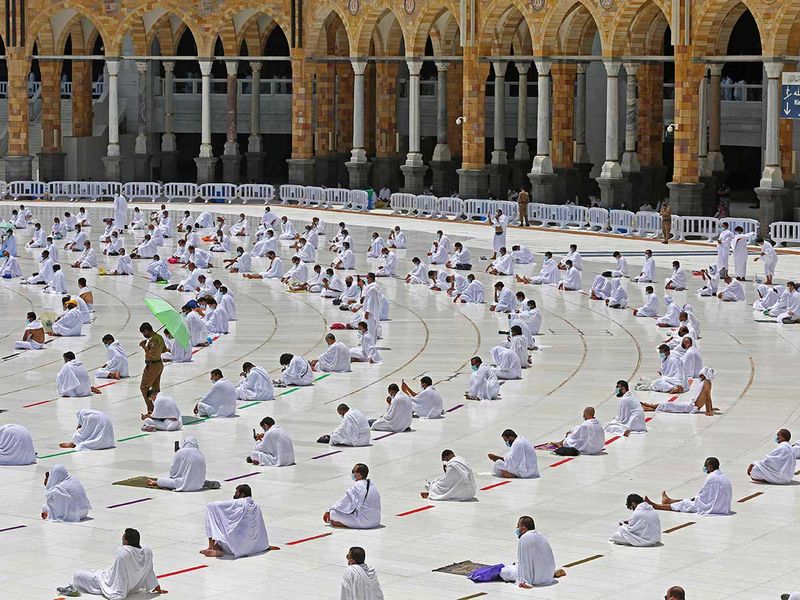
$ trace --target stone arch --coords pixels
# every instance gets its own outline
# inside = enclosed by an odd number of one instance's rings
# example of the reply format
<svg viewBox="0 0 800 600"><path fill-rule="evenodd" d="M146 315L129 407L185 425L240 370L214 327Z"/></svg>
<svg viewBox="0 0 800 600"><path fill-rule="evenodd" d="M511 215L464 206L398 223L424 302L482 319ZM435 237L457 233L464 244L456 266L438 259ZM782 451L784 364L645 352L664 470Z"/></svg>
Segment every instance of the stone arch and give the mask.
<svg viewBox="0 0 800 600"><path fill-rule="evenodd" d="M151 48L154 40L158 40L161 55L171 55L175 53L177 48L177 43L180 38L186 25L177 16L167 12L157 19L150 27L147 33L146 42L146 48Z"/></svg>
<svg viewBox="0 0 800 600"><path fill-rule="evenodd" d="M526 17L527 8L518 6L517 3L499 2L492 2L485 11L486 17L480 38L480 46L487 48L492 48L493 53L504 55L510 55L517 35L524 37L523 31L527 31L527 35L531 40L531 50L533 46L533 27Z"/></svg>
<svg viewBox="0 0 800 600"><path fill-rule="evenodd" d="M643 53L648 45L648 36L651 32L655 22L661 22L669 26L670 8L669 3L662 0L632 0L622 4L608 29L609 43L608 54L612 56Z"/></svg>
<svg viewBox="0 0 800 600"><path fill-rule="evenodd" d="M136 32L144 36L139 43L142 45L146 44L149 28L145 28L144 16L148 13L156 13L159 17L166 13L170 13L179 19L191 32L197 44L199 51L202 46L201 41L209 37L203 28L199 26L188 12L184 9L182 4L176 0L146 0L123 19L119 23L112 37L106 44L106 54L112 56L117 56L121 54L123 41L126 35ZM180 38L177 34L178 28L176 28L174 38L176 46ZM217 36L210 36L215 40Z"/></svg>
<svg viewBox="0 0 800 600"><path fill-rule="evenodd" d="M772 56L785 55L800 55L800 4L796 2L785 2L773 16L772 22L769 28L770 36L766 40L762 35L762 45L765 55Z"/></svg>
<svg viewBox="0 0 800 600"><path fill-rule="evenodd" d="M427 2L420 16L414 29L409 33L406 46L406 54L410 56L423 56L428 39L444 15L448 15L450 20L453 24L456 35L453 41L453 46L458 47L459 40L457 34L460 28L457 18L459 5L448 0L444 0L435 6ZM438 50L442 50L440 54L445 54L440 43L438 47L434 44L434 54L439 54Z"/></svg>
<svg viewBox="0 0 800 600"><path fill-rule="evenodd" d="M213 54L213 50L218 36L222 43L225 55L230 56L238 55L244 33L252 20L264 16L273 21L280 27L287 39L289 38L289 18L280 10L268 13L254 8L242 9L241 5L235 5L223 11L208 28L212 33L210 37L210 45L207 49L209 55ZM251 51L249 44L247 52Z"/></svg>
<svg viewBox="0 0 800 600"><path fill-rule="evenodd" d="M110 25L108 19L97 15L97 9L92 2L85 0L65 0L51 3L50 10L40 11L29 23L26 30L32 33L27 36L26 50L28 54L33 54L33 46L39 39L39 32L48 32L53 42L47 46L54 49L58 48L57 38L61 38L64 28L60 29L54 26L52 19L56 17L59 21L69 14L69 22L77 16L84 18L93 28L97 29L105 44L112 37L110 33ZM45 53L41 46L36 47L41 55Z"/></svg>
<svg viewBox="0 0 800 600"><path fill-rule="evenodd" d="M577 53L584 54L591 53L591 46L592 40L587 38L590 32L599 34L604 55L608 46L607 31L596 24L605 22L598 3L593 3L586 0L573 0L554 3L553 7L545 16L541 26L540 39L540 52L545 55L555 56L560 54Z"/></svg>
<svg viewBox="0 0 800 600"><path fill-rule="evenodd" d="M351 40L351 33L348 27L349 21L340 7L334 4L320 9L308 24L308 31L316 32L316 39L308 40L307 53L314 55L325 55L332 54L340 56L350 56Z"/></svg>
<svg viewBox="0 0 800 600"><path fill-rule="evenodd" d="M350 54L357 56L369 55L371 43L376 42L375 52L380 55L390 55L395 56L400 55L402 45L407 48L405 31L401 22L391 8L382 4L369 8L357 29L354 36Z"/></svg>
<svg viewBox="0 0 800 600"><path fill-rule="evenodd" d="M693 22L693 34L692 39L695 54L700 56L707 55L722 55L727 53L727 47L731 31L738 20L745 11L749 11L757 24L762 47L769 38L769 31L765 24L763 15L751 0L708 0L703 6Z"/></svg>

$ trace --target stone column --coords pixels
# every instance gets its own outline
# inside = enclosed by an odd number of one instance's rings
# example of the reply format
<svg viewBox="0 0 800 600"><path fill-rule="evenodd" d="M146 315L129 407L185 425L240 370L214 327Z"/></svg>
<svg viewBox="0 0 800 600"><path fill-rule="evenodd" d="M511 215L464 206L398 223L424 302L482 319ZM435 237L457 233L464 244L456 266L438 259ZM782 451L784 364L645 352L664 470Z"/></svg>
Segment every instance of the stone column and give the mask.
<svg viewBox="0 0 800 600"><path fill-rule="evenodd" d="M365 123L365 99L364 76L367 64L366 60L360 59L352 59L351 62L354 74L353 81L353 118L352 147L350 161L346 163L349 175L349 188L354 189L366 189L369 185L370 164L367 160L364 135Z"/></svg>
<svg viewBox="0 0 800 600"><path fill-rule="evenodd" d="M134 177L136 181L148 181L152 180L151 160L148 135L148 104L147 81L149 70L149 62L143 61L136 61L138 91L137 96L137 135L135 140L134 159Z"/></svg>
<svg viewBox="0 0 800 600"><path fill-rule="evenodd" d="M250 111L250 133L248 137L248 146L246 154L247 181L261 183L265 180L264 167L264 158L260 126L260 115L261 105L260 92L261 86L260 75L263 64L259 61L253 61L249 63L251 70Z"/></svg>
<svg viewBox="0 0 800 600"><path fill-rule="evenodd" d="M628 210L637 211L640 204L641 193L643 189L640 159L637 150L638 128L639 119L638 98L638 82L637 75L640 65L636 63L624 63L626 75L625 133L625 141L621 164L622 172L630 187L629 204L625 205Z"/></svg>
<svg viewBox="0 0 800 600"><path fill-rule="evenodd" d="M107 154L103 159L105 170L105 179L111 181L121 181L121 163L119 139L119 118L118 95L118 79L120 63L119 58L107 58L106 63L106 70L108 74L108 139Z"/></svg>
<svg viewBox="0 0 800 600"><path fill-rule="evenodd" d="M556 196L556 179L550 154L550 103L551 94L549 77L552 61L538 60L535 62L538 72L537 93L537 128L536 151L531 170L528 176L531 183L531 200L534 202L552 204L560 201Z"/></svg>
<svg viewBox="0 0 800 600"><path fill-rule="evenodd" d="M399 63L395 62L377 62L375 90L376 96L376 155L372 166L374 188L379 189L384 185L394 192L400 189L400 163L398 146L397 115L397 79Z"/></svg>
<svg viewBox="0 0 800 600"><path fill-rule="evenodd" d="M645 63L640 66L637 76L638 97L637 106L638 117L637 136L637 152L642 170L642 186L639 198L651 198L651 205L655 207L663 199L666 189L666 170L663 164L663 149L664 127L663 109L664 101L663 73L664 67L663 63Z"/></svg>
<svg viewBox="0 0 800 600"><path fill-rule="evenodd" d="M6 57L8 73L8 153L4 158L6 169L6 181L27 180L32 179L32 158L29 154L29 119L28 76L30 69L30 63L26 56L25 48L16 47L6 47Z"/></svg>
<svg viewBox="0 0 800 600"><path fill-rule="evenodd" d="M430 166L433 178L432 186L435 196L445 196L450 194L452 186L452 177L453 173L452 158L448 142L447 80L448 62L436 62L437 76L436 98L437 102L437 144L434 149Z"/></svg>
<svg viewBox="0 0 800 600"><path fill-rule="evenodd" d="M561 203L567 200L574 200L579 194L579 183L578 179L580 172L574 168L573 157L574 135L573 136L575 83L577 70L575 64L565 63L555 63L551 68L551 124L550 129L551 133L550 154L554 172L556 176L554 191L556 201Z"/></svg>
<svg viewBox="0 0 800 600"><path fill-rule="evenodd" d="M403 191L406 193L421 194L424 188L424 176L428 168L423 163L420 148L420 91L419 86L422 61L410 58L407 62L409 73L408 91L409 117L409 147L405 164L400 167L405 179Z"/></svg>
<svg viewBox="0 0 800 600"><path fill-rule="evenodd" d="M527 111L528 89L528 72L530 68L530 63L524 62L516 62L515 66L519 75L519 84L517 104L517 137L512 164L512 176L513 184L516 189L527 183L527 175L530 162L530 151L528 143L528 115Z"/></svg>
<svg viewBox="0 0 800 600"><path fill-rule="evenodd" d="M72 137L90 137L93 133L93 109L91 88L92 84L91 77L91 61L83 60L72 60Z"/></svg>
<svg viewBox="0 0 800 600"><path fill-rule="evenodd" d="M698 113L699 126L698 131L699 135L698 144L698 173L700 181L704 184L702 206L702 215L711 216L715 213L717 204L717 182L712 170L708 157L709 140L708 135L708 80L704 69L703 77L700 81L698 99Z"/></svg>
<svg viewBox="0 0 800 600"><path fill-rule="evenodd" d="M336 92L335 97L336 117L334 123L336 151L335 171L337 187L349 187L349 172L346 165L350 158L352 146L353 126L353 98L352 91L354 83L354 72L351 65L342 61L334 64L336 72Z"/></svg>
<svg viewBox="0 0 800 600"><path fill-rule="evenodd" d="M42 181L58 181L64 179L65 154L62 150L61 135L61 102L60 83L61 61L40 61L39 66L42 79L41 84L41 151L38 156L39 160L39 176Z"/></svg>
<svg viewBox="0 0 800 600"><path fill-rule="evenodd" d="M227 75L226 98L226 140L222 157L224 182L238 184L241 179L241 156L238 146L238 129L237 125L238 113L238 80L237 75L238 61L225 61Z"/></svg>
<svg viewBox="0 0 800 600"><path fill-rule="evenodd" d="M314 156L313 107L313 89L312 84L313 68L305 62L303 48L294 48L290 50L292 71L292 139L291 158L287 160L289 182L293 184L306 185L313 185L315 179L314 168L315 163Z"/></svg>
<svg viewBox="0 0 800 600"><path fill-rule="evenodd" d="M485 83L489 68L488 64L479 60L480 53L477 46L468 46L463 48L462 79L463 92L462 97L463 106L462 115L464 119L461 125L462 133L462 166L457 171L459 178L459 196L464 199L479 199L486 198L488 191L488 178L485 166L485 95L486 87Z"/></svg>
<svg viewBox="0 0 800 600"><path fill-rule="evenodd" d="M497 199L505 199L508 192L510 169L505 148L505 78L507 63L500 61L493 61L493 66L495 74L494 91L493 132L493 148L491 162L489 166L489 190Z"/></svg>
<svg viewBox="0 0 800 600"><path fill-rule="evenodd" d="M766 138L764 160L765 164L759 186L756 190L760 203L759 221L761 235L769 236L769 223L776 221L786 220L788 215L784 205L784 198L786 194L781 166L779 126L780 106L780 80L783 67L782 62L765 62L764 65L767 76L767 89L766 108L767 112L766 129Z"/></svg>
<svg viewBox="0 0 800 600"><path fill-rule="evenodd" d="M575 142L573 160L576 171L576 184L578 200L583 205L589 205L590 175L593 165L590 159L586 143L586 111L587 89L587 63L576 63L576 70L574 116L573 120L574 138Z"/></svg>
<svg viewBox="0 0 800 600"><path fill-rule="evenodd" d="M709 133L708 162L713 172L721 174L719 178L724 177L724 173L725 168L723 156L721 152L721 80L722 64L713 64L709 66L710 75L709 92Z"/></svg>
<svg viewBox="0 0 800 600"><path fill-rule="evenodd" d="M168 182L177 179L177 168L178 154L176 146L176 137L174 131L174 69L175 63L171 61L163 61L164 75L163 83L164 129L161 139L160 154L161 180Z"/></svg>
<svg viewBox="0 0 800 600"><path fill-rule="evenodd" d="M334 125L336 120L335 101L335 65L331 63L318 63L316 67L316 100L314 104L316 108L315 153L315 179L318 185L335 187L337 182L336 171L336 150Z"/></svg>
<svg viewBox="0 0 800 600"><path fill-rule="evenodd" d="M214 181L214 171L217 160L213 155L211 140L211 78L212 60L208 59L199 59L198 62L201 73L202 81L201 110L201 143L199 156L194 159L197 167L197 183L208 183Z"/></svg>
<svg viewBox="0 0 800 600"><path fill-rule="evenodd" d="M627 180L623 178L622 169L619 160L619 98L618 79L621 63L609 60L604 62L606 69L606 98L605 161L601 169L601 174L597 181L601 191L601 198L604 205L611 208L630 208L630 187Z"/></svg>

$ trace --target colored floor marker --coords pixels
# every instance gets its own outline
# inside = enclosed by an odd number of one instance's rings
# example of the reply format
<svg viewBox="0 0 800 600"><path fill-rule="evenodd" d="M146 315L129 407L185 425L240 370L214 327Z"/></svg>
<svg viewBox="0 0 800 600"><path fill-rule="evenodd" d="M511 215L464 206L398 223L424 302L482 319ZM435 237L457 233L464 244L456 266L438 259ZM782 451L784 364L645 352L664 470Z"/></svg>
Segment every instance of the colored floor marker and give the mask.
<svg viewBox="0 0 800 600"><path fill-rule="evenodd" d="M458 404L445 411L445 412L449 413L454 411L464 406L464 404Z"/></svg>
<svg viewBox="0 0 800 600"><path fill-rule="evenodd" d="M122 442L140 438L145 437L149 435L148 433L140 433L142 434L138 434L131 436L130 436L123 438L117 440L117 442Z"/></svg>
<svg viewBox="0 0 800 600"><path fill-rule="evenodd" d="M238 407L239 410L251 407L263 403L259 401L255 401L247 404L242 405Z"/></svg>
<svg viewBox="0 0 800 600"><path fill-rule="evenodd" d="M148 497L144 498L125 502L108 506L105 508L112 509L130 505L148 501L153 499Z"/></svg>
<svg viewBox="0 0 800 600"><path fill-rule="evenodd" d="M186 422L184 422L183 425L192 425L196 424L201 423L210 419L210 417L199 417L192 421Z"/></svg>
<svg viewBox="0 0 800 600"><path fill-rule="evenodd" d="M690 521L667 529L662 532L666 534L674 532L692 525L696 523L697 522Z"/></svg>
<svg viewBox="0 0 800 600"><path fill-rule="evenodd" d="M24 404L22 408L29 408L49 403L55 401L52 399L49 400L46 400L33 403L25 405Z"/></svg>
<svg viewBox="0 0 800 600"><path fill-rule="evenodd" d="M487 595L487 593L485 592L481 592L479 593L463 597L458 599L459 600L470 600L483 596Z"/></svg>
<svg viewBox="0 0 800 600"><path fill-rule="evenodd" d="M65 455L75 453L78 451L74 449L69 449L71 450L67 450L59 452L46 455L38 456L38 459L46 459Z"/></svg>
<svg viewBox="0 0 800 600"><path fill-rule="evenodd" d="M645 419L645 423L646 423L650 422L653 418L654 417L648 417Z"/></svg>
<svg viewBox="0 0 800 600"><path fill-rule="evenodd" d="M319 455L310 458L313 460L333 455L342 452L341 450L336 450L330 452Z"/></svg>
<svg viewBox="0 0 800 600"><path fill-rule="evenodd" d="M571 461L574 460L574 457L570 457L556 462L548 466L552 467L550 468L556 467Z"/></svg>
<svg viewBox="0 0 800 600"><path fill-rule="evenodd" d="M185 573L194 571L208 567L208 565L199 565L196 566L180 570L164 574L158 575L157 576L158 579L161 579Z"/></svg>
<svg viewBox="0 0 800 600"><path fill-rule="evenodd" d="M428 505L423 507L422 507L404 512L398 514L395 516L401 517L406 516L424 511L434 508L434 506L432 505Z"/></svg>
<svg viewBox="0 0 800 600"><path fill-rule="evenodd" d="M583 564L603 557L600 553L568 564L564 565L563 564L563 568L568 568Z"/></svg>
<svg viewBox="0 0 800 600"><path fill-rule="evenodd" d="M306 542L323 538L332 535L332 532L330 532L296 540L286 543L287 546L295 545Z"/></svg>
<svg viewBox="0 0 800 600"><path fill-rule="evenodd" d="M373 438L373 441L377 441L391 436L396 435L397 432L393 432L384 435L378 436L380 437Z"/></svg>
<svg viewBox="0 0 800 600"><path fill-rule="evenodd" d="M103 388L119 383L119 380L116 380L114 381L96 386L93 386L99 389Z"/></svg>
<svg viewBox="0 0 800 600"><path fill-rule="evenodd" d="M491 489L511 483L511 481L503 481L498 483L497 483L486 486L487 487L480 488L480 491L484 491L491 490Z"/></svg>
<svg viewBox="0 0 800 600"><path fill-rule="evenodd" d="M260 472L253 472L246 474L237 476L223 480L226 482L228 482L236 480L253 476L260 474Z"/></svg>
<svg viewBox="0 0 800 600"><path fill-rule="evenodd" d="M605 445L609 445L614 442L618 440L622 436L614 436L605 442Z"/></svg>
<svg viewBox="0 0 800 600"><path fill-rule="evenodd" d="M301 389L300 387L294 387L296 388L291 388L277 395L280 396L278 397L287 395L297 391Z"/></svg>
<svg viewBox="0 0 800 600"><path fill-rule="evenodd" d="M325 373L315 378L314 381L315 382L319 381L326 378L330 376L330 373Z"/></svg>
<svg viewBox="0 0 800 600"><path fill-rule="evenodd" d="M755 498L763 494L764 493L759 491L745 497L737 501L739 503L743 503Z"/></svg>
<svg viewBox="0 0 800 600"><path fill-rule="evenodd" d="M796 475L800 475L800 470L799 470L794 473Z"/></svg>
<svg viewBox="0 0 800 600"><path fill-rule="evenodd" d="M0 529L0 533L19 529L27 527L26 525L17 525L19 526L7 527L9 528Z"/></svg>
<svg viewBox="0 0 800 600"><path fill-rule="evenodd" d="M678 398L678 396L676 395L671 397L666 401L670 403L676 401Z"/></svg>

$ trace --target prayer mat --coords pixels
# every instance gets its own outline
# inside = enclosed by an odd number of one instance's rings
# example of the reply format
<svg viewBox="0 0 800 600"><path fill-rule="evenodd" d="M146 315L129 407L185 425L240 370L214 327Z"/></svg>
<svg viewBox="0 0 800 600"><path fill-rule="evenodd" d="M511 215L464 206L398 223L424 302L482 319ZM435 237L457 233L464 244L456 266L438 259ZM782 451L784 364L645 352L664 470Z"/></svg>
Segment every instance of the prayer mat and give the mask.
<svg viewBox="0 0 800 600"><path fill-rule="evenodd" d="M467 576L473 571L479 568L486 567L486 564L479 563L475 563L471 561L463 561L455 563L433 570L433 572L439 572L463 576Z"/></svg>
<svg viewBox="0 0 800 600"><path fill-rule="evenodd" d="M171 491L161 488L153 488L148 486L147 483L148 479L157 479L157 477L141 476L138 476L116 482L111 485L119 485L132 487L143 488L154 490ZM210 480L205 480L203 490L218 489L221 487L219 482Z"/></svg>
<svg viewBox="0 0 800 600"><path fill-rule="evenodd" d="M535 445L535 449L540 450L550 451L554 451L558 448L554 444L548 443L542 443L544 444Z"/></svg>

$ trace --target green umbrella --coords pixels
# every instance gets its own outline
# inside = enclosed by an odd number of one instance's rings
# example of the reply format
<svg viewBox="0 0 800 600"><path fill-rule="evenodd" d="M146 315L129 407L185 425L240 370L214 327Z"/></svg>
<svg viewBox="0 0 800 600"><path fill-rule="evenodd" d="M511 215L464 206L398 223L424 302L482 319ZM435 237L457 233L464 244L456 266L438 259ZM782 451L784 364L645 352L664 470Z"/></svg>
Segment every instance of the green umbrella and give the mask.
<svg viewBox="0 0 800 600"><path fill-rule="evenodd" d="M190 349L190 336L182 317L169 303L162 299L158 298L145 298L144 302L151 311L155 317L170 333L177 342L185 349Z"/></svg>
<svg viewBox="0 0 800 600"><path fill-rule="evenodd" d="M8 221L4 221L0 220L0 229L11 230L15 229L14 225Z"/></svg>

